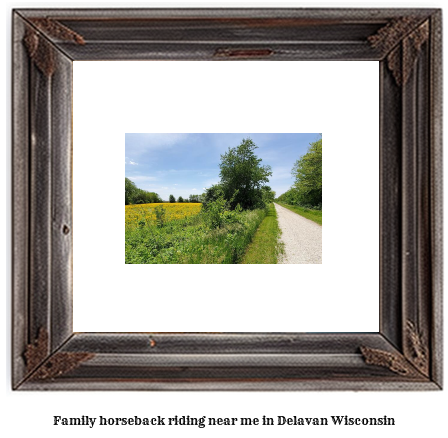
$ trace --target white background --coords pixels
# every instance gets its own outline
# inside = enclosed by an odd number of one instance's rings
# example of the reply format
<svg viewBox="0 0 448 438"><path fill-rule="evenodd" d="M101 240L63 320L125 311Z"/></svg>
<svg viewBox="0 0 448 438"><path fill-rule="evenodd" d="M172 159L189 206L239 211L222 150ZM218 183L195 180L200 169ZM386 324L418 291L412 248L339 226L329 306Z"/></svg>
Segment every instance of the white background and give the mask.
<svg viewBox="0 0 448 438"><path fill-rule="evenodd" d="M4 342L1 365L3 373L1 433L6 437L13 436L78 437L82 435L98 437L121 437L125 434L134 437L165 436L227 436L231 433L237 435L275 436L338 437L397 437L446 436L448 429L446 421L446 410L448 399L446 391L420 393L416 392L368 393L363 392L305 393L284 393L280 392L258 393L218 393L214 392L180 393L95 392L91 393L63 392L38 393L12 392L10 388L10 345L11 333L10 264L11 244L10 201L11 153L9 146L4 149L5 176L4 191L7 208L1 222L5 224L5 261L2 265L2 274L5 279ZM123 428L91 429L52 426L52 415L60 415L70 417L85 415L96 416L171 416L178 415L227 417L292 415L325 417L330 415L369 416L387 415L396 419L397 426L388 428L363 427L325 428L296 427L254 428L247 430L227 427L199 429L194 427L149 429L143 428ZM5 15L6 67L4 71L6 88L5 103L6 117L1 121L6 137L6 145L10 145L10 8L15 7L53 7L57 5L70 7L119 6L126 7L142 5L133 3L119 5L111 3L76 3L6 2ZM425 7L442 7L442 1L431 2L343 3L339 2L274 4L245 2L242 6L283 6L329 7L333 6L404 7L416 6ZM219 4L223 6L237 6L229 4ZM170 6L182 5L177 3Z"/></svg>
<svg viewBox="0 0 448 438"><path fill-rule="evenodd" d="M74 62L74 202L73 219L74 253L74 331L275 332L377 332L379 328L379 121L379 62L226 62L109 62ZM323 180L324 187L323 265L298 265L206 266L124 265L124 211L122 193L125 132L183 133L188 132L280 132L323 132ZM91 187L101 188L97 193Z"/></svg>

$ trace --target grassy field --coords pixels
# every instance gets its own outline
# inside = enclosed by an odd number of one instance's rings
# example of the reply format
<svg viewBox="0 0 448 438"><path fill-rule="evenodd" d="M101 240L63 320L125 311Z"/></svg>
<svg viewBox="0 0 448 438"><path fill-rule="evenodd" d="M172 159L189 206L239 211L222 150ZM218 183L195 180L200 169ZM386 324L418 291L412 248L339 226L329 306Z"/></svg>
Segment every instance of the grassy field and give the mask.
<svg viewBox="0 0 448 438"><path fill-rule="evenodd" d="M279 240L281 231L278 225L276 211L274 206L272 203L268 212L254 236L252 241L249 245L241 263L246 264L276 264L279 256L284 251L283 246L284 246Z"/></svg>
<svg viewBox="0 0 448 438"><path fill-rule="evenodd" d="M297 206L290 205L275 201L278 203L278 204L308 219L313 221L318 224L322 226L322 210L317 210L309 209Z"/></svg>
<svg viewBox="0 0 448 438"><path fill-rule="evenodd" d="M229 264L240 262L257 229L266 215L266 210L260 210L236 212L223 212L219 218L219 227L212 225L217 223L216 218L209 213L201 211L201 204L149 204L134 206L126 206L125 249L125 263L130 264L196 264L203 263L218 264L225 263Z"/></svg>

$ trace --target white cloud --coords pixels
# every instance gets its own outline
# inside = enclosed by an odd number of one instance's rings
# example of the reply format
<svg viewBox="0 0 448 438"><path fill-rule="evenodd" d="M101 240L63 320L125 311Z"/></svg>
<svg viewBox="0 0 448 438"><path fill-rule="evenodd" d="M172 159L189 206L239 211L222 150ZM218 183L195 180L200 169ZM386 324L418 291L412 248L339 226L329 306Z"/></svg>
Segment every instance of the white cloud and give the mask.
<svg viewBox="0 0 448 438"><path fill-rule="evenodd" d="M131 160L130 162L129 160L129 164L134 165L138 165L138 163L134 162Z"/></svg>

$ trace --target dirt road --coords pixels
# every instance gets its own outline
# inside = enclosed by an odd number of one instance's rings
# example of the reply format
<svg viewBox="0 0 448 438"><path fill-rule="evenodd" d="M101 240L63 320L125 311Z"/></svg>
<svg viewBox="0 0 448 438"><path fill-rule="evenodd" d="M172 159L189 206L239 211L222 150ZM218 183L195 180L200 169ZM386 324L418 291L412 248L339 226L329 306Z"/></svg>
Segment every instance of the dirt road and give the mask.
<svg viewBox="0 0 448 438"><path fill-rule="evenodd" d="M279 205L274 203L277 213L279 226L282 231L281 239L285 245L285 253L278 263L287 264L322 264L322 227L315 223Z"/></svg>

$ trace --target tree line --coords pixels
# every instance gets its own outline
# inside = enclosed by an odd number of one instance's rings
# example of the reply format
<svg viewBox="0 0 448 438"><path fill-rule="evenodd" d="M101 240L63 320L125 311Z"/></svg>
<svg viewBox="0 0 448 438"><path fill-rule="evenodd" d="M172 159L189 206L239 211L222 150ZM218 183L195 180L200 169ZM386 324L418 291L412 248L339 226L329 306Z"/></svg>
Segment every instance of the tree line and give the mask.
<svg viewBox="0 0 448 438"><path fill-rule="evenodd" d="M146 191L137 187L135 183L130 180L130 179L125 177L125 205L140 204L154 203L158 203L163 202L159 195L157 193Z"/></svg>
<svg viewBox="0 0 448 438"><path fill-rule="evenodd" d="M296 205L307 208L322 209L322 138L312 143L311 143L306 154L296 161L292 169L292 175L295 179L295 182L289 190L277 198L278 201L292 205Z"/></svg>
<svg viewBox="0 0 448 438"><path fill-rule="evenodd" d="M169 197L169 202L172 203L176 203L174 202L181 203L201 203L202 201L202 195L197 195L199 194L193 195L189 195L189 197L188 198L184 198L181 196L178 197L177 202L176 199L172 193Z"/></svg>
<svg viewBox="0 0 448 438"><path fill-rule="evenodd" d="M130 180L131 179L125 177L125 205L143 204L154 203L162 203L164 202L160 196L156 192L151 192L138 188L135 183ZM202 195L197 195L191 194L188 198L184 198L180 195L176 202L175 196L171 195L169 197L169 202L174 203L174 202L183 203L202 203Z"/></svg>

